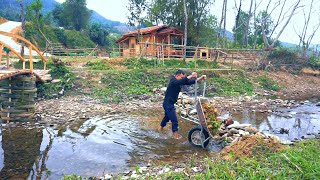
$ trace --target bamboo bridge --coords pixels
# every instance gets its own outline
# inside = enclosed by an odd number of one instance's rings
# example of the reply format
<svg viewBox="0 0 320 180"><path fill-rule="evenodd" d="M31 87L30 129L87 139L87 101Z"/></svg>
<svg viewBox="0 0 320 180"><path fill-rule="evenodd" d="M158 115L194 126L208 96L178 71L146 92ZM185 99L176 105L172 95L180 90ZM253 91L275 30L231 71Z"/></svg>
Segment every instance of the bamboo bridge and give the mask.
<svg viewBox="0 0 320 180"><path fill-rule="evenodd" d="M47 60L38 49L37 47L23 37L11 33L0 31L0 35L8 36L15 39L25 43L25 46L28 47L29 53L28 59L22 56L13 48L4 42L0 41L0 116L0 120L5 121L27 121L33 117L35 109L35 98L37 97L37 93L36 82L45 82L48 78L47 72L50 72L46 68ZM34 70L34 62L32 53L34 50L41 59L43 63L43 69ZM22 62L22 68L18 69L11 66L10 61L10 53L12 53L18 57L20 62ZM1 66L3 62L2 56L5 54L6 59L5 66ZM26 68L26 63L28 63L30 67Z"/></svg>

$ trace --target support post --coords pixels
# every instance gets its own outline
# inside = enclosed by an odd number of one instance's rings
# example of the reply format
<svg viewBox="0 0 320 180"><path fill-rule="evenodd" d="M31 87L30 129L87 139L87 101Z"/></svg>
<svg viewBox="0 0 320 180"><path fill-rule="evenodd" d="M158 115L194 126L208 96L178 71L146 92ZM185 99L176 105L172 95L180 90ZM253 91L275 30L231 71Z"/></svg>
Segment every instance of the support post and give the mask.
<svg viewBox="0 0 320 180"><path fill-rule="evenodd" d="M171 44L170 33L168 36L168 59L170 59L171 53Z"/></svg>
<svg viewBox="0 0 320 180"><path fill-rule="evenodd" d="M29 58L30 68L30 72L33 73L33 61L32 52L32 48L33 47L29 46Z"/></svg>
<svg viewBox="0 0 320 180"><path fill-rule="evenodd" d="M7 63L6 61L7 67L8 70L9 68L9 52L6 52L6 59Z"/></svg>

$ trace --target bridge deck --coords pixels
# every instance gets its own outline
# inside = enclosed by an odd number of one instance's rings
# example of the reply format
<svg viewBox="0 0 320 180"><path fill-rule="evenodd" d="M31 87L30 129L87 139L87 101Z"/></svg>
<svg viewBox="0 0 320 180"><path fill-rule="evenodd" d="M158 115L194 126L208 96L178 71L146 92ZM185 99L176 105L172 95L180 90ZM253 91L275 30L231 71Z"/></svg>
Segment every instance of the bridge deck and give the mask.
<svg viewBox="0 0 320 180"><path fill-rule="evenodd" d="M0 70L0 80L3 80L8 78L13 77L17 75L30 74L34 74L37 78L38 81L45 82L46 80L45 76L48 72L48 70L33 70L33 72L32 72L29 70L9 69L11 70Z"/></svg>

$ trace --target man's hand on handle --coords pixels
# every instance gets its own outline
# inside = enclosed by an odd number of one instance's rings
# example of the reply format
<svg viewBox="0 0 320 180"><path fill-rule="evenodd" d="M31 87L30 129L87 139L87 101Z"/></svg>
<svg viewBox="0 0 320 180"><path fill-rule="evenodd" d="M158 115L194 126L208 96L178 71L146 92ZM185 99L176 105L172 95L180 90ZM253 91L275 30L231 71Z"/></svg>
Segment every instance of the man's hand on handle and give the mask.
<svg viewBox="0 0 320 180"><path fill-rule="evenodd" d="M196 72L192 72L193 73L186 78L190 79L194 79L197 78L197 73Z"/></svg>
<svg viewBox="0 0 320 180"><path fill-rule="evenodd" d="M205 80L206 79L206 75L202 75L201 77L197 78L197 81Z"/></svg>

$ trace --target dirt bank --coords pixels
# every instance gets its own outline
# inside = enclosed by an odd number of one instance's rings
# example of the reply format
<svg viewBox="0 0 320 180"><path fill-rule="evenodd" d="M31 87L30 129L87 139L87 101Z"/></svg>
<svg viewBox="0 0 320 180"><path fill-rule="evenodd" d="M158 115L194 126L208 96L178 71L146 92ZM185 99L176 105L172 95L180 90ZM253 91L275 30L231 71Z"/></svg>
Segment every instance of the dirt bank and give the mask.
<svg viewBox="0 0 320 180"><path fill-rule="evenodd" d="M319 99L320 97L320 77L318 76L306 75L295 75L290 73L284 72L278 71L280 72L269 72L268 75L271 78L275 80L280 84L281 88L279 95L282 98L288 99L303 100L315 98ZM260 74L262 73L261 71Z"/></svg>

